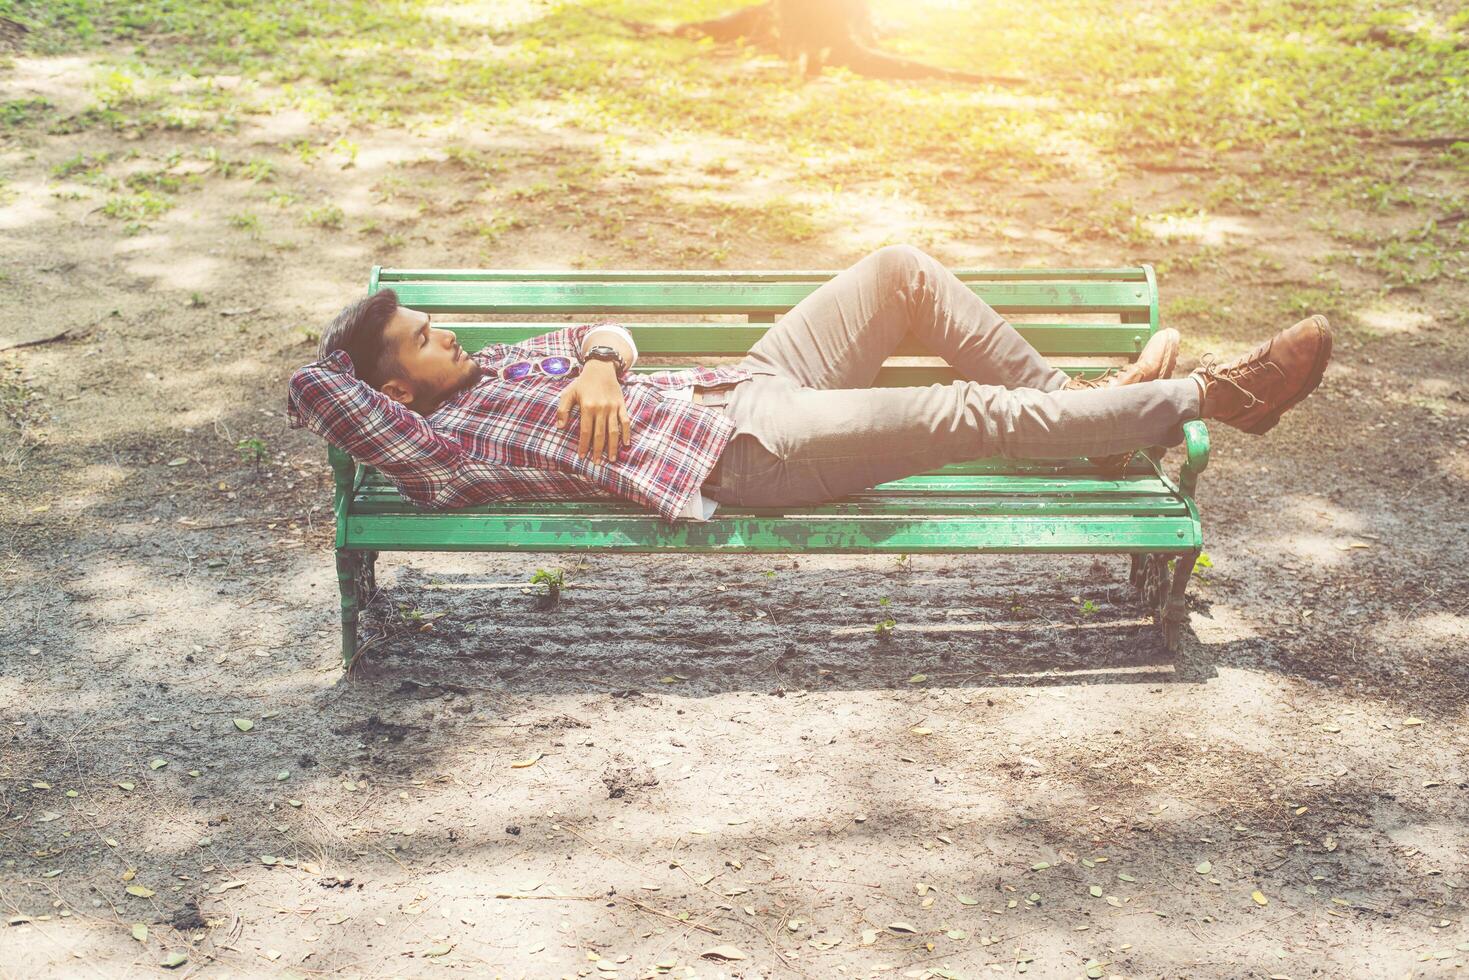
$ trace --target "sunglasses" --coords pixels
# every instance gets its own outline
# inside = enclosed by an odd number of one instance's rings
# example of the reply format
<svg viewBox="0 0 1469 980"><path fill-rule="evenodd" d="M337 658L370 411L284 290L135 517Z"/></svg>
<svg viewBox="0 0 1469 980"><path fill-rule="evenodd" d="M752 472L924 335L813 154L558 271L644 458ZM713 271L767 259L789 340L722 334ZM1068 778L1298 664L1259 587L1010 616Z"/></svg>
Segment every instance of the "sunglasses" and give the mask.
<svg viewBox="0 0 1469 980"><path fill-rule="evenodd" d="M486 369L490 377L500 377L508 381L516 381L524 379L533 373L540 373L550 377L563 377L572 373L579 366L569 358L561 356L549 356L538 360L527 360L515 362L497 368L491 367Z"/></svg>

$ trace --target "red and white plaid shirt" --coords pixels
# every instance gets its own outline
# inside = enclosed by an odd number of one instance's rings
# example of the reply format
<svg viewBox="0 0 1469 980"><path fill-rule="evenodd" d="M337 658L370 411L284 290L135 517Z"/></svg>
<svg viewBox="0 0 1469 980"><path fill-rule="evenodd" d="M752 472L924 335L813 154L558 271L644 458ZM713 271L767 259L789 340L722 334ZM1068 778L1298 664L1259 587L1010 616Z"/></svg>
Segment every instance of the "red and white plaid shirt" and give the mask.
<svg viewBox="0 0 1469 980"><path fill-rule="evenodd" d="M660 389L726 385L749 378L747 371L728 367L691 369L628 376L621 385L632 426L632 445L621 449L616 462L597 463L577 456L579 417L576 413L565 431L555 427L559 398L574 376L555 378L535 372L519 382L485 376L424 417L357 379L348 354L339 350L291 375L287 413L293 428L306 427L362 462L377 467L406 499L429 509L448 509L497 500L583 499L607 493L639 503L671 521L708 476L735 431L725 414L699 404L664 397ZM586 337L601 324L589 324L561 329L514 344L493 344L472 355L485 367L554 355L577 359Z"/></svg>

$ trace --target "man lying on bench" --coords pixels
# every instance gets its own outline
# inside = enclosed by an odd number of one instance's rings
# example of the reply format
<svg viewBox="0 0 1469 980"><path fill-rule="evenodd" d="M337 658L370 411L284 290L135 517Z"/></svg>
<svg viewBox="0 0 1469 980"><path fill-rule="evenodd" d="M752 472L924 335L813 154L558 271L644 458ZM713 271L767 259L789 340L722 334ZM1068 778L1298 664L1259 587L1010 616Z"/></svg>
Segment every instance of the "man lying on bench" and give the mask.
<svg viewBox="0 0 1469 980"><path fill-rule="evenodd" d="M1168 328L1155 333L1134 363L1105 379L1075 379L1051 366L1010 324L938 261L910 245L879 248L811 293L769 328L738 365L632 375L637 350L627 330L607 322L562 328L516 344L493 344L471 355L427 314L399 306L393 289L383 289L340 312L321 341L320 360L293 373L288 413L293 427L306 427L385 475L406 499L426 508L447 509L492 501L583 498L607 492L651 509L666 519L708 520L718 504L778 507L816 504L940 466L982 457L1057 459L1084 455L1113 470L1139 448L1180 444L1184 422L1205 417L1260 435L1320 384L1333 342L1325 317L1310 316L1233 361L1205 363L1186 378L1171 379L1179 335ZM885 360L909 333L953 366L964 380L922 387L870 388Z"/></svg>

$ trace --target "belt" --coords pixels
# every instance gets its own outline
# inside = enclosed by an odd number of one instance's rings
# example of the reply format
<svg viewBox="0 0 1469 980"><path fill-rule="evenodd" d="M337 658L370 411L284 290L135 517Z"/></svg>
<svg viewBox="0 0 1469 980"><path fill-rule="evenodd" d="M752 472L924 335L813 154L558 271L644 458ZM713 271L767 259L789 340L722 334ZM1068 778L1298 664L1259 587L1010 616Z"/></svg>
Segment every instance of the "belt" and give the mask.
<svg viewBox="0 0 1469 980"><path fill-rule="evenodd" d="M743 382L734 382L715 386L705 386L695 385L692 389L692 400L696 403L707 404L711 407L722 408L727 405L736 387Z"/></svg>

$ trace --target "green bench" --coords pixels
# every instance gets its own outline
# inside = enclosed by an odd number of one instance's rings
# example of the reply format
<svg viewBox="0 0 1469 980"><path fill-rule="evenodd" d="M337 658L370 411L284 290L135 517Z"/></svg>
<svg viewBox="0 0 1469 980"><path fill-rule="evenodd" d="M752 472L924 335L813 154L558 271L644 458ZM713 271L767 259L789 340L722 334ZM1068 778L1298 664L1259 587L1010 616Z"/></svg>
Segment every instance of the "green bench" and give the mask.
<svg viewBox="0 0 1469 980"><path fill-rule="evenodd" d="M1138 452L1122 474L1104 474L1085 459L1047 460L982 459L895 481L826 505L789 511L722 507L711 522L667 524L642 508L608 497L556 502L505 502L440 512L423 511L401 498L380 474L331 446L344 660L349 666L357 653L359 612L374 593L374 562L379 551L918 553L1099 553L1131 555L1131 580L1161 627L1168 650L1175 649L1185 615L1184 594L1203 540L1193 490L1210 452L1207 429L1201 420L1185 424L1186 456L1176 480L1163 472L1161 447ZM573 323L603 316L628 326L639 347L641 371L742 356L772 322L836 271L648 272L416 270L373 267L369 289L392 286L406 307L438 314L476 314L483 319L448 323L469 352L495 342L515 342L567 324L514 316L567 314ZM1013 322L1034 346L1071 373L1091 374L1136 356L1158 325L1158 296L1152 267L1070 270L955 270L983 299ZM931 354L909 342L880 373L879 385L904 386L952 381L957 375L943 363L910 363Z"/></svg>

